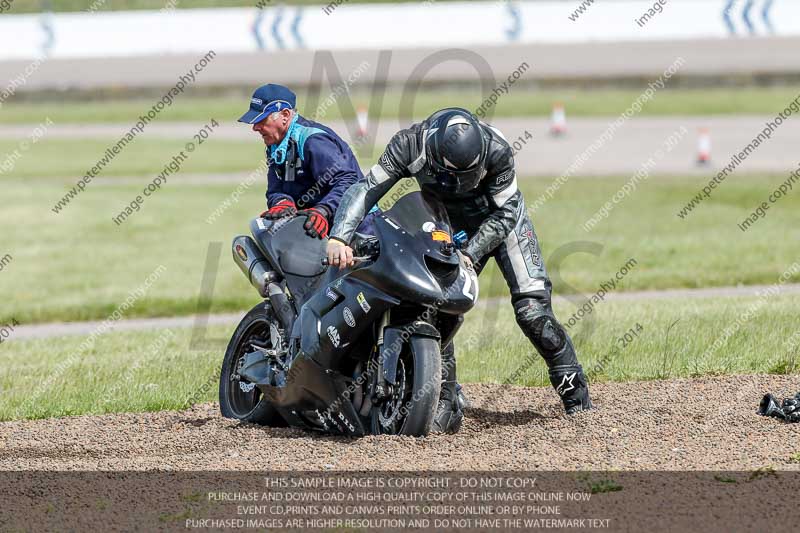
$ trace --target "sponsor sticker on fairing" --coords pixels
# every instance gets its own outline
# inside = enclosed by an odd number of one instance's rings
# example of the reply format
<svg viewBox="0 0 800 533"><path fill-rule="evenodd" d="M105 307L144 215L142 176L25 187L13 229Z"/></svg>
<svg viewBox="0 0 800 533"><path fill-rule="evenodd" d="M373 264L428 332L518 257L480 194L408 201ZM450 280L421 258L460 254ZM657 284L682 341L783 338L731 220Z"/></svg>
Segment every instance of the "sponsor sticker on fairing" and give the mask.
<svg viewBox="0 0 800 533"><path fill-rule="evenodd" d="M355 428L347 419L341 412L338 412L338 416L340 420L344 423L351 432L355 432L356 430Z"/></svg>
<svg viewBox="0 0 800 533"><path fill-rule="evenodd" d="M393 221L389 218L385 216L383 216L383 219L391 226L395 229L398 230L400 230L400 226L398 225Z"/></svg>
<svg viewBox="0 0 800 533"><path fill-rule="evenodd" d="M371 310L371 306L370 305L367 301L365 297L363 292L359 292L357 296L357 301L359 305L366 315Z"/></svg>
<svg viewBox="0 0 800 533"><path fill-rule="evenodd" d="M354 316L352 312L348 307L344 307L343 312L343 317L347 325L351 327L355 327L356 324Z"/></svg>
<svg viewBox="0 0 800 533"><path fill-rule="evenodd" d="M440 242L451 243L452 241L451 236L447 232L439 230L431 231L431 236L434 241Z"/></svg>
<svg viewBox="0 0 800 533"><path fill-rule="evenodd" d="M338 295L332 288L328 287L327 286L325 295L333 301L335 301L338 299Z"/></svg>
<svg viewBox="0 0 800 533"><path fill-rule="evenodd" d="M328 336L330 340L334 347L338 348L340 343L340 335L336 327L332 326L328 326L327 331Z"/></svg>

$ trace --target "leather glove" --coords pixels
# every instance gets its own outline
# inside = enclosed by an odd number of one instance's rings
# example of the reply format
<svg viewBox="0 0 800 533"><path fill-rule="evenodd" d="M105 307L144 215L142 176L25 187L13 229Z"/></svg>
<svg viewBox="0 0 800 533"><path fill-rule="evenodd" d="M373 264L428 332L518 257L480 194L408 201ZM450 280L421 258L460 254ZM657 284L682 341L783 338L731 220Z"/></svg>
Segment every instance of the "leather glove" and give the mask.
<svg viewBox="0 0 800 533"><path fill-rule="evenodd" d="M283 199L278 202L269 209L259 215L263 218L270 219L275 219L297 215L297 209L294 201L287 199Z"/></svg>
<svg viewBox="0 0 800 533"><path fill-rule="evenodd" d="M312 237L322 239L328 237L329 225L328 218L330 215L328 209L322 206L316 206L299 212L298 215L302 215L307 217L307 221L304 225L305 232Z"/></svg>

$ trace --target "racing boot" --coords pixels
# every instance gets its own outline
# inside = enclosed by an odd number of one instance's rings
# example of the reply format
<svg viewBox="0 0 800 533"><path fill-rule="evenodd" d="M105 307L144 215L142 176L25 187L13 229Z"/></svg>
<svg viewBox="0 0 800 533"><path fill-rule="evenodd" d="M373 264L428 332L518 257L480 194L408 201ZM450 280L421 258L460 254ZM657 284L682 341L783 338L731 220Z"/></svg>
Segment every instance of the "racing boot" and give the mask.
<svg viewBox="0 0 800 533"><path fill-rule="evenodd" d="M431 431L437 433L455 433L460 429L463 419L463 413L458 396L458 385L456 381L456 364L453 345L451 342L442 352L442 382L440 398L434 418Z"/></svg>
<svg viewBox="0 0 800 533"><path fill-rule="evenodd" d="M593 408L589 393L587 379L580 364L574 365L560 365L552 366L549 372L550 382L558 394L562 401L566 414L570 415Z"/></svg>
<svg viewBox="0 0 800 533"><path fill-rule="evenodd" d="M549 290L546 293L524 298L514 303L515 317L519 326L543 358L549 369L549 380L561 399L567 415L593 408L589 395L587 379L578 361L574 347L568 334L552 313Z"/></svg>
<svg viewBox="0 0 800 533"><path fill-rule="evenodd" d="M471 408L471 404L469 400L463 391L463 387L458 383L456 383L456 390L459 407L464 411Z"/></svg>

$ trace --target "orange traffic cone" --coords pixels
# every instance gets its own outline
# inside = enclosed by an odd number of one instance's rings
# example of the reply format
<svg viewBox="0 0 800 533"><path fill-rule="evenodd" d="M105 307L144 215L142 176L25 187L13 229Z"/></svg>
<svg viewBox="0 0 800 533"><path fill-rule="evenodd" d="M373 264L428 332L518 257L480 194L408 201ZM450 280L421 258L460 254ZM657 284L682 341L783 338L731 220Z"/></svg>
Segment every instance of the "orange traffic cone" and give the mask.
<svg viewBox="0 0 800 533"><path fill-rule="evenodd" d="M706 165L710 163L711 157L711 137L708 128L700 128L698 138L698 148L697 165Z"/></svg>
<svg viewBox="0 0 800 533"><path fill-rule="evenodd" d="M368 111L366 107L362 105L357 108L356 116L357 120L357 136L360 140L367 136L368 124Z"/></svg>
<svg viewBox="0 0 800 533"><path fill-rule="evenodd" d="M551 117L551 125L550 132L552 136L560 136L565 134L567 130L565 109L563 104L558 102L553 105Z"/></svg>

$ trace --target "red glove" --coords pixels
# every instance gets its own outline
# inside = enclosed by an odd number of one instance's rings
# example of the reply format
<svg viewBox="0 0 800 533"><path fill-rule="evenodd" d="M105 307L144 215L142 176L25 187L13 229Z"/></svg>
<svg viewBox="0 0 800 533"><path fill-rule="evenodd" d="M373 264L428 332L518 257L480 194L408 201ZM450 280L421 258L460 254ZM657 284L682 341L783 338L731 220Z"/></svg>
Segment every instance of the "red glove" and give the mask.
<svg viewBox="0 0 800 533"><path fill-rule="evenodd" d="M315 207L300 211L298 214L308 217L304 227L307 234L313 237L322 239L328 237L329 225L328 218L329 214L328 210L321 206Z"/></svg>
<svg viewBox="0 0 800 533"><path fill-rule="evenodd" d="M283 199L278 202L269 209L259 215L263 218L270 219L275 219L297 215L297 209L294 201L287 199Z"/></svg>

